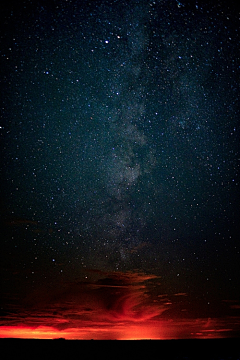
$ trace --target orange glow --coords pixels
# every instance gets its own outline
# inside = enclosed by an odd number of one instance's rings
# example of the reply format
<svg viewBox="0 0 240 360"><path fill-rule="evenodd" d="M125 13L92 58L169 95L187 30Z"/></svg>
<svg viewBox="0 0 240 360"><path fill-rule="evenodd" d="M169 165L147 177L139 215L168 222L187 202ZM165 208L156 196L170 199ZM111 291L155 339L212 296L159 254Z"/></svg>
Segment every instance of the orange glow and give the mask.
<svg viewBox="0 0 240 360"><path fill-rule="evenodd" d="M226 334L232 330L231 328L224 328L223 324L218 324L213 318L209 325L209 319L195 319L190 320L178 320L180 321L166 320L162 321L156 320L141 323L129 322L105 323L96 323L90 326L90 324L86 324L83 326L68 328L61 330L48 326L39 326L35 328L20 326L4 326L0 327L0 338L43 339L47 339L62 338L74 340L107 339L127 340L148 339L157 339L161 340L172 339L181 339L200 338L204 339L209 338L217 338L226 337Z"/></svg>
<svg viewBox="0 0 240 360"><path fill-rule="evenodd" d="M156 275L147 275L142 273L130 272L125 273L117 272L112 273L96 270L88 273L94 277L85 282L67 283L63 289L44 292L38 292L31 298L30 305L26 302L25 307L16 305L9 308L8 315L0 320L0 338L16 338L47 339L62 338L75 340L86 339L160 339L164 340L171 339L198 339L231 337L235 334L239 334L239 328L240 320L239 316L229 316L217 318L189 318L190 314L187 310L188 304L183 302L188 294L178 293L169 300L167 294L156 297ZM176 306L180 303L185 312L180 312ZM175 316L180 313L181 319ZM184 314L188 318L181 318ZM176 312L172 309L175 305Z"/></svg>
<svg viewBox="0 0 240 360"><path fill-rule="evenodd" d="M119 338L122 340L131 340L152 339L166 339L166 334L164 334L164 330L161 330L161 328L156 329L154 326L150 324L150 327L148 324L140 325L136 325L134 324L130 326L125 328L123 333L121 337Z"/></svg>
<svg viewBox="0 0 240 360"><path fill-rule="evenodd" d="M27 339L31 338L38 339L52 339L56 337L66 337L64 336L68 333L64 331L59 331L55 329L50 327L40 326L37 328L33 328L17 326L2 326L0 330L0 338L16 338Z"/></svg>

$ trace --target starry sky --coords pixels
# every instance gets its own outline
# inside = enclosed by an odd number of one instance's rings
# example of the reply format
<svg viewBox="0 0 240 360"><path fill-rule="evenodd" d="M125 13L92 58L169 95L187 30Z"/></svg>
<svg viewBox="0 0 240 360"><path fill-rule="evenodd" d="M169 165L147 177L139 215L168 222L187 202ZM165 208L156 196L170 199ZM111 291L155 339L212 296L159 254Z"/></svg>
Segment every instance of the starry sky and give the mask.
<svg viewBox="0 0 240 360"><path fill-rule="evenodd" d="M240 335L239 252L239 85L240 58L239 49L239 13L233 2L217 1L135 0L63 1L26 0L16 3L10 0L1 13L1 122L0 127L2 158L1 171L1 290L0 337L76 338L162 338L234 337Z"/></svg>

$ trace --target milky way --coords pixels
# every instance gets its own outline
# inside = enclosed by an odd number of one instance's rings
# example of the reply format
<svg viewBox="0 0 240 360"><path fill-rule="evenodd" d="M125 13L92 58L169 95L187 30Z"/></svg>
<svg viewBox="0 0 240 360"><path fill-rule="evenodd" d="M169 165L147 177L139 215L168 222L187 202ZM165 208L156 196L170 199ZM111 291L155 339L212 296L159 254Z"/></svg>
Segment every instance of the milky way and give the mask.
<svg viewBox="0 0 240 360"><path fill-rule="evenodd" d="M97 243L101 242L102 247L106 246L112 253L118 251L122 262L127 260L127 252L141 243L141 231L145 224L147 217L151 215L152 208L146 204L149 198L142 196L142 190L141 185L144 178L149 179L149 175L156 161L154 149L150 147L150 141L147 134L148 116L145 109L146 105L146 84L149 74L145 61L147 54L149 19L149 7L146 3L126 9L125 15L129 20L119 18L114 27L114 32L110 34L121 42L123 36L125 35L126 41L124 45L125 51L108 68L108 75L106 99L106 108L103 121L104 127L101 139L94 138L92 147L97 140L97 146L104 155L100 160L98 176L102 181L102 190L103 198L97 208L94 199L92 211L87 220L90 227L97 235ZM111 46L111 40L105 42L106 46ZM150 185L147 193L151 191Z"/></svg>

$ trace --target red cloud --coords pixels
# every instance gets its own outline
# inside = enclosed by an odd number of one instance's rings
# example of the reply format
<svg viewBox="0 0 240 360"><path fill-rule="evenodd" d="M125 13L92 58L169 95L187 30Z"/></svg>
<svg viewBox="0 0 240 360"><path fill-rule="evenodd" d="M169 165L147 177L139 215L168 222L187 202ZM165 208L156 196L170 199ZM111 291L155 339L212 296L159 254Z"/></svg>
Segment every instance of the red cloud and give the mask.
<svg viewBox="0 0 240 360"><path fill-rule="evenodd" d="M143 292L136 289L131 289L130 293L118 298L112 305L112 307L106 314L107 318L111 320L130 321L144 321L154 317L161 314L167 308L146 304L146 301L143 296Z"/></svg>
<svg viewBox="0 0 240 360"><path fill-rule="evenodd" d="M5 309L6 314L0 318L0 337L49 338L64 337L70 339L123 339L150 338L154 339L187 338L203 338L227 336L234 333L239 326L239 318L213 319L199 319L195 318L183 319L177 318L172 311L174 304L166 305L166 294L160 297L155 293L159 283L155 281L156 276L133 272L124 273L118 272L104 272L95 270L89 272L88 280L84 282L80 281L66 284L60 289L57 285L47 292L43 290L31 296L25 304L16 304ZM182 297L187 295L184 293L179 293L174 297L175 305L182 304ZM160 316L164 311L171 309L165 316Z"/></svg>

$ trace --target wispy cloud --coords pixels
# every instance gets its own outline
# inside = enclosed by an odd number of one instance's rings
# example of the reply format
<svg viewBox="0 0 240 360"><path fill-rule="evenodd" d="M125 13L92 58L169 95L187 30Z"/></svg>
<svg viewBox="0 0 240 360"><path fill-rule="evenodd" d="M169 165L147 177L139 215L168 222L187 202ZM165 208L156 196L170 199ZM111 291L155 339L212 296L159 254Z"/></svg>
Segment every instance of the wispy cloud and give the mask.
<svg viewBox="0 0 240 360"><path fill-rule="evenodd" d="M156 338L160 339L175 338L192 338L221 337L234 332L239 324L239 318L216 319L212 318L184 318L182 313L187 314L187 302L182 300L187 298L187 293L165 294L159 294L159 279L155 275L136 272L106 272L98 270L89 270L87 278L83 281L78 280L53 287L47 291L43 289L27 297L24 303L9 306L0 318L0 337L22 337L47 338L64 337L70 339L88 339L92 338L99 339ZM236 302L229 304L236 307ZM174 313L178 310L178 316Z"/></svg>
<svg viewBox="0 0 240 360"><path fill-rule="evenodd" d="M65 284L61 288L57 287L48 290L40 289L28 296L22 306L18 305L13 309L8 309L8 314L2 318L0 325L5 325L7 321L14 324L20 321L26 324L36 326L43 324L46 326L53 325L58 328L65 328L71 326L76 327L81 321L109 322L128 321L133 322L144 321L159 315L167 308L160 299L157 304L152 302L149 295L149 281L155 279L156 275L151 275L134 272L105 272L97 270L89 270L89 280L83 281L77 281Z"/></svg>

